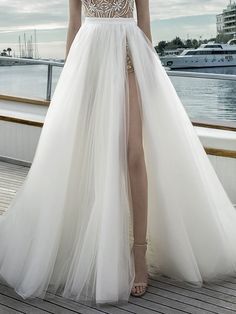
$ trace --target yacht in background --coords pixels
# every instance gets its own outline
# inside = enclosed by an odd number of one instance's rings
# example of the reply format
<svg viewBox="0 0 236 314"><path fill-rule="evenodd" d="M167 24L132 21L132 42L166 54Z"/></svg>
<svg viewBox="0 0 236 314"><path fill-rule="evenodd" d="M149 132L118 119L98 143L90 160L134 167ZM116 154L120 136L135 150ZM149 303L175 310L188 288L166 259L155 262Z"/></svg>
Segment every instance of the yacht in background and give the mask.
<svg viewBox="0 0 236 314"><path fill-rule="evenodd" d="M171 69L198 68L213 67L217 67L236 66L236 42L235 38L230 40L225 44L216 43L211 41L206 44L202 44L199 48L195 49L186 49L180 54L176 56L160 56L160 59L163 65L163 66L167 67Z"/></svg>

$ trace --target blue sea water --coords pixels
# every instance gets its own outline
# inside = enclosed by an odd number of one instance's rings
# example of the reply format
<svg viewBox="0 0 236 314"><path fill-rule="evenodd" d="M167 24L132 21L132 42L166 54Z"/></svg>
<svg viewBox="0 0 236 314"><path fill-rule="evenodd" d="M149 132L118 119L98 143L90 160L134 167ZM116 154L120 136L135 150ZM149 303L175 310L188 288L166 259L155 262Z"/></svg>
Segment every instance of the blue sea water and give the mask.
<svg viewBox="0 0 236 314"><path fill-rule="evenodd" d="M236 81L230 81L215 79L189 78L172 77L170 78L186 110L191 118L198 119L229 121L236 121L236 95L235 91L236 87ZM218 68L213 68L189 69L183 71L206 73L211 73L231 75L236 75L236 67L220 67Z"/></svg>
<svg viewBox="0 0 236 314"><path fill-rule="evenodd" d="M190 118L199 119L208 119L226 121L236 121L236 82L219 80L192 78L170 77L172 82ZM46 95L47 71L47 66L43 65L24 65L20 66L0 66L0 94L7 94L19 96L32 97L43 99L45 99ZM232 74L236 75L236 67L225 67L220 68L214 68L194 70L195 71L214 73ZM56 84L61 72L62 68L54 67L53 70L53 81L52 92L54 91Z"/></svg>

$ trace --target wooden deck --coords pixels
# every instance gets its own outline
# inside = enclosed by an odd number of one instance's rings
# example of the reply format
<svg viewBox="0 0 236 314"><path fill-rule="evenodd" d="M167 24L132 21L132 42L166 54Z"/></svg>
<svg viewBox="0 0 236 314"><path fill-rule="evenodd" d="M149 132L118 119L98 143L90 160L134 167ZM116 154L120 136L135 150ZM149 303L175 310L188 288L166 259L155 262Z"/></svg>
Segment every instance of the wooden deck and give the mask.
<svg viewBox="0 0 236 314"><path fill-rule="evenodd" d="M129 303L125 305L115 306L104 306L94 307L66 299L59 296L52 296L49 292L44 300L37 298L24 300L15 293L13 289L1 283L0 286L0 314L27 313L37 314L48 313L63 314L82 313L86 314L107 313L112 313L116 314L129 313L147 314L156 313L172 313L176 314L185 313L208 313L229 314L236 313L236 278L233 278L229 281L225 281L219 284L207 284L200 288L195 288L169 279L161 275L157 280L149 279L149 283L148 292L141 298L130 297ZM24 166L16 165L0 161L0 211L3 212L23 182L28 172L29 168Z"/></svg>

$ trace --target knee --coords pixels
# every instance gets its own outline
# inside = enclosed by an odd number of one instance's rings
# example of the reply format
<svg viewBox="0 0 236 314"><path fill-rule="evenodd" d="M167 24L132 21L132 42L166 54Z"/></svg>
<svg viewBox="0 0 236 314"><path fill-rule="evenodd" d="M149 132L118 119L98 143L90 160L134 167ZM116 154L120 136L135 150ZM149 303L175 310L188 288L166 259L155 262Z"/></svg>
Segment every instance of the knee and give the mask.
<svg viewBox="0 0 236 314"><path fill-rule="evenodd" d="M142 167L142 165L144 157L144 152L143 147L140 143L139 145L136 145L135 148L128 147L128 162L129 168L137 170Z"/></svg>

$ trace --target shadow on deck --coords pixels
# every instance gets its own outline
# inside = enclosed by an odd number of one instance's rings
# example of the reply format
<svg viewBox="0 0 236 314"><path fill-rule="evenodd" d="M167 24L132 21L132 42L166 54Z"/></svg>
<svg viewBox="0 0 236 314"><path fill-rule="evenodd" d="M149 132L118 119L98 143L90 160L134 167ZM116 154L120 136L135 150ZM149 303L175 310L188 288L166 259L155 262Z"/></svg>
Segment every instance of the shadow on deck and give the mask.
<svg viewBox="0 0 236 314"><path fill-rule="evenodd" d="M129 303L125 305L105 306L93 307L74 301L63 298L59 296L53 296L48 292L44 300L37 298L24 300L14 292L14 290L3 283L0 284L0 314L26 313L35 314L48 313L63 314L82 313L86 314L107 313L112 313L116 314L123 313L137 313L141 314L162 313L208 313L229 314L236 313L236 278L215 284L206 284L199 288L191 287L182 283L177 282L160 275L158 279L149 279L149 284L147 293L141 298L130 297ZM28 172L28 167L12 164L6 162L0 161L0 213L6 210L8 205L23 182Z"/></svg>

